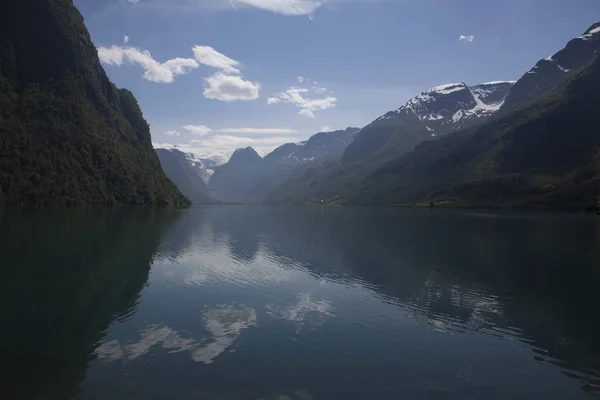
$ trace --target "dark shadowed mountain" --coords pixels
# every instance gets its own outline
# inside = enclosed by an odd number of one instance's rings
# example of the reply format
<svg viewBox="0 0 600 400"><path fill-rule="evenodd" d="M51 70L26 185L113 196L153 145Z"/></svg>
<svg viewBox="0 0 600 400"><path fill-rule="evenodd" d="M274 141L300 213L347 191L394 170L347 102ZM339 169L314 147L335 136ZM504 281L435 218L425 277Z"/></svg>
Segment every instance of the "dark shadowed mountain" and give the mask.
<svg viewBox="0 0 600 400"><path fill-rule="evenodd" d="M305 142L284 144L262 158L251 147L236 150L228 163L216 168L214 173L209 182L209 191L216 199L228 202L261 202L274 189L295 174L311 165L316 165L328 161L338 161L344 150L353 139L359 130L358 128L347 128L349 129L332 132L322 132L315 135Z"/></svg>
<svg viewBox="0 0 600 400"><path fill-rule="evenodd" d="M587 66L596 56L600 49L600 21L587 29L583 35L573 39L567 43L565 47L553 55L541 60L517 82L511 90L502 108L502 112L509 112L529 102L548 91L556 87L567 79L570 75L578 72Z"/></svg>
<svg viewBox="0 0 600 400"><path fill-rule="evenodd" d="M166 174L177 186L184 195L194 203L210 203L214 202L209 193L208 188L204 180L207 173L207 168L200 162L189 158L187 154L175 149L155 149L157 155Z"/></svg>
<svg viewBox="0 0 600 400"><path fill-rule="evenodd" d="M91 203L180 204L188 202L165 175L152 148L149 128L133 95L127 90L117 88L111 83L100 64L96 49L84 24L83 18L70 0L5 0L0 13L0 179L0 204L29 203Z"/></svg>

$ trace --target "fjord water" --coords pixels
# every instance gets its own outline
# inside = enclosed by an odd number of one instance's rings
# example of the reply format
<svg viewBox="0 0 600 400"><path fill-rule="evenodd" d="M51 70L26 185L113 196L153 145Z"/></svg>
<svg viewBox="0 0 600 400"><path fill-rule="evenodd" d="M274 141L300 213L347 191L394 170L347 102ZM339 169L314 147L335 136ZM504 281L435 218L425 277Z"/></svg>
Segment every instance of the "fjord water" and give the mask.
<svg viewBox="0 0 600 400"><path fill-rule="evenodd" d="M37 399L422 399L591 398L600 394L600 325L598 321L600 277L600 220L591 215L361 208L281 208L232 206L228 207L194 207L183 211L125 208L116 209L4 210L0 213L0 264L2 268L0 358L4 367L2 390L12 398Z"/></svg>

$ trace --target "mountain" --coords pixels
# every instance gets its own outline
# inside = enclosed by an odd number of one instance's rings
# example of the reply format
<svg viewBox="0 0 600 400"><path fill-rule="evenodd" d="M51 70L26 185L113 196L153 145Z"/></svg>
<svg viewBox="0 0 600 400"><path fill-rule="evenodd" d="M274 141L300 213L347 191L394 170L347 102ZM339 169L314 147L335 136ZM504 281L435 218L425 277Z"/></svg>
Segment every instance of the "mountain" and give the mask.
<svg viewBox="0 0 600 400"><path fill-rule="evenodd" d="M538 64L511 87L507 95L501 90L488 90L490 86L512 83L495 82L468 88L477 104L474 112L461 111L474 109L463 84L446 85L426 91L396 111L387 114L362 130L346 151L343 165L308 169L302 174L294 176L272 192L265 202L368 204L436 203L470 206L505 205L520 206L592 207L598 191L598 172L600 160L598 122L594 109L600 102L598 90L598 54L600 27L599 23L589 28L584 35L571 41L564 49ZM454 98L440 107L444 112L432 110L450 95ZM428 141L422 138L428 135L436 134ZM457 117L466 115L462 122ZM567 73L561 70L571 68Z"/></svg>
<svg viewBox="0 0 600 400"><path fill-rule="evenodd" d="M497 81L470 87L463 83L454 83L438 86L425 91L412 99L395 111L390 111L362 129L354 140L347 148L342 158L343 163L350 163L359 161L378 153L384 153L393 156L410 151L418 143L456 131L485 121L500 109L514 82Z"/></svg>
<svg viewBox="0 0 600 400"><path fill-rule="evenodd" d="M600 103L600 57L594 62L545 95L511 113L492 120L484 124L447 135L439 139L421 143L415 149L353 180L351 185L329 189L328 181L313 181L316 190L294 191L294 185L277 189L269 201L317 202L321 199L349 204L428 204L432 201L439 205L472 206L569 207L594 209L600 185L600 116L596 109Z"/></svg>
<svg viewBox="0 0 600 400"><path fill-rule="evenodd" d="M600 117L596 109L600 103L600 57L594 62L545 96L512 113L469 132L461 132L453 137L449 136L435 142L424 143L413 152L386 165L369 177L370 192L357 195L356 200L360 202L388 203L430 201L471 206L494 206L499 205L595 208L600 182Z"/></svg>
<svg viewBox="0 0 600 400"><path fill-rule="evenodd" d="M251 147L236 150L228 163L216 168L214 173L209 182L209 189L212 195L217 199L228 202L261 202L274 189L296 173L311 165L317 165L329 161L338 161L344 150L353 139L358 132L359 128L346 128L348 129L332 132L322 132L313 136L306 141L298 144L294 143L284 144L262 158Z"/></svg>
<svg viewBox="0 0 600 400"><path fill-rule="evenodd" d="M155 149L161 164L166 174L177 186L182 193L194 203L210 203L214 201L210 195L206 184L204 180L208 173L208 170L200 160L196 160L194 155L189 153L184 153L176 149Z"/></svg>
<svg viewBox="0 0 600 400"><path fill-rule="evenodd" d="M0 159L0 204L31 203L92 203L183 204L188 202L163 172L158 159L152 148L149 128L133 95L129 91L116 88L109 80L98 59L97 51L84 24L83 18L70 0L7 0L0 15Z"/></svg>
<svg viewBox="0 0 600 400"><path fill-rule="evenodd" d="M237 149L232 155L230 159L227 163L215 168L215 171L210 180L208 185L211 195L218 200L228 202L242 202L249 201L248 194L253 190L252 178L260 167L263 161L262 157L251 147L241 149Z"/></svg>
<svg viewBox="0 0 600 400"><path fill-rule="evenodd" d="M502 109L503 112L509 112L527 103L564 82L569 76L582 70L596 57L600 50L600 21L587 29L583 35L575 38L568 42L565 47L553 55L541 60L529 71L523 77L517 81L507 97Z"/></svg>

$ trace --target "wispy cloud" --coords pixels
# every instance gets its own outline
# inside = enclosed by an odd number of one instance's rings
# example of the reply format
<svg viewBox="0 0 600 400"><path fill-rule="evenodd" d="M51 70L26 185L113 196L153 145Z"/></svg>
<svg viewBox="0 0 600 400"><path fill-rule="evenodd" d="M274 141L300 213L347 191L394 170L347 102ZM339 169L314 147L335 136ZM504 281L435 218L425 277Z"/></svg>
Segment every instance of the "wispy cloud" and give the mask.
<svg viewBox="0 0 600 400"><path fill-rule="evenodd" d="M310 118L315 118L315 111L324 110L331 108L336 107L337 103L337 98L330 96L319 98L309 98L305 95L310 91L306 88L292 87L273 97L269 98L268 104L274 104L280 102L293 104L301 109L299 115Z"/></svg>
<svg viewBox="0 0 600 400"><path fill-rule="evenodd" d="M181 128L193 136L183 140L175 139L175 135L170 135L166 132L165 135L172 136L175 143L153 143L154 147L159 148L177 148L185 152L189 152L199 154L229 154L237 148L251 146L261 154L268 152L281 145L292 142L298 142L302 140L301 136L299 131L288 128L266 128L244 127L229 127L212 129L204 125L187 125ZM168 132L178 132L175 130Z"/></svg>
<svg viewBox="0 0 600 400"><path fill-rule="evenodd" d="M267 99L267 104L271 105L281 103L287 103L292 104L301 109L297 114L309 118L315 118L315 112L332 108L337 106L337 98L326 94L330 91L323 87L316 86L317 83L301 76L297 78L299 83L303 83L310 88L293 86L283 92L273 95ZM309 94L318 95L320 96L315 98Z"/></svg>
<svg viewBox="0 0 600 400"><path fill-rule="evenodd" d="M297 134L298 132L297 130L282 128L222 128L217 131L224 133L236 134L257 135L276 135Z"/></svg>
<svg viewBox="0 0 600 400"><path fill-rule="evenodd" d="M182 128L193 135L203 136L212 133L212 130L206 126L202 125L187 125Z"/></svg>
<svg viewBox="0 0 600 400"><path fill-rule="evenodd" d="M143 77L150 81L160 83L170 83L174 81L175 76L188 73L192 70L198 68L199 64L194 59L184 58L175 58L162 63L155 60L149 51L131 47L126 47L114 45L108 48L106 47L98 47L98 54L101 62L109 65L122 66L126 61L132 64L136 64L142 67L145 71Z"/></svg>
<svg viewBox="0 0 600 400"><path fill-rule="evenodd" d="M174 130L172 130L162 133L167 136L180 136L180 133L178 131Z"/></svg>
<svg viewBox="0 0 600 400"><path fill-rule="evenodd" d="M203 93L206 98L224 101L229 101L242 100L246 101L259 98L260 84L245 80L241 77L237 76L226 75L222 73L217 73L205 79L206 83L206 87Z"/></svg>
<svg viewBox="0 0 600 400"><path fill-rule="evenodd" d="M129 36L125 35L123 39L123 44L127 44L128 43L130 39Z"/></svg>
<svg viewBox="0 0 600 400"><path fill-rule="evenodd" d="M286 143L303 141L300 137L286 135L282 136L250 137L246 136L224 135L215 135L210 137L195 139L188 142L176 144L170 143L153 143L154 148L176 148L184 152L188 152L198 154L221 154L223 155L230 154L237 148L241 148L251 146L257 151L262 154L269 152Z"/></svg>
<svg viewBox="0 0 600 400"><path fill-rule="evenodd" d="M328 0L231 0L236 4L247 5L285 15L309 15L315 12L320 7L325 4Z"/></svg>
<svg viewBox="0 0 600 400"><path fill-rule="evenodd" d="M237 67L241 66L239 62L228 57L217 51L213 48L209 46L201 46L197 45L192 49L196 60L201 64L222 70L223 72L231 74L240 74L240 71Z"/></svg>
<svg viewBox="0 0 600 400"><path fill-rule="evenodd" d="M462 33L459 37L459 41L462 41L473 42L475 37L473 36L475 35L462 35Z"/></svg>

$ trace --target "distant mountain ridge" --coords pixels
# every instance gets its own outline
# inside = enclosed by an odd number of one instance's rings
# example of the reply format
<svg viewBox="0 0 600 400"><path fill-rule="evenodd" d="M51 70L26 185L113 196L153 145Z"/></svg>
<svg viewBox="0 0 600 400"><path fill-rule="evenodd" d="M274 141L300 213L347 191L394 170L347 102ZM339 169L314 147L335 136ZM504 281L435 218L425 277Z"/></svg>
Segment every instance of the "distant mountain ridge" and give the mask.
<svg viewBox="0 0 600 400"><path fill-rule="evenodd" d="M377 152L386 150L397 154L409 151L418 143L456 131L485 121L500 109L514 82L506 81L496 81L469 87L464 83L453 83L438 86L425 91L410 100L404 105L396 110L388 112L365 127L359 132L355 140L347 148L342 158L345 163L355 162L370 156Z"/></svg>
<svg viewBox="0 0 600 400"><path fill-rule="evenodd" d="M209 182L209 191L216 199L228 202L261 202L274 189L285 181L300 169L313 163L317 163L327 159L339 160L345 148L353 139L358 132L359 128L348 128L340 131L318 133L302 143L288 143L277 148L263 158L251 147L236 150L227 163L215 168L215 172Z"/></svg>

